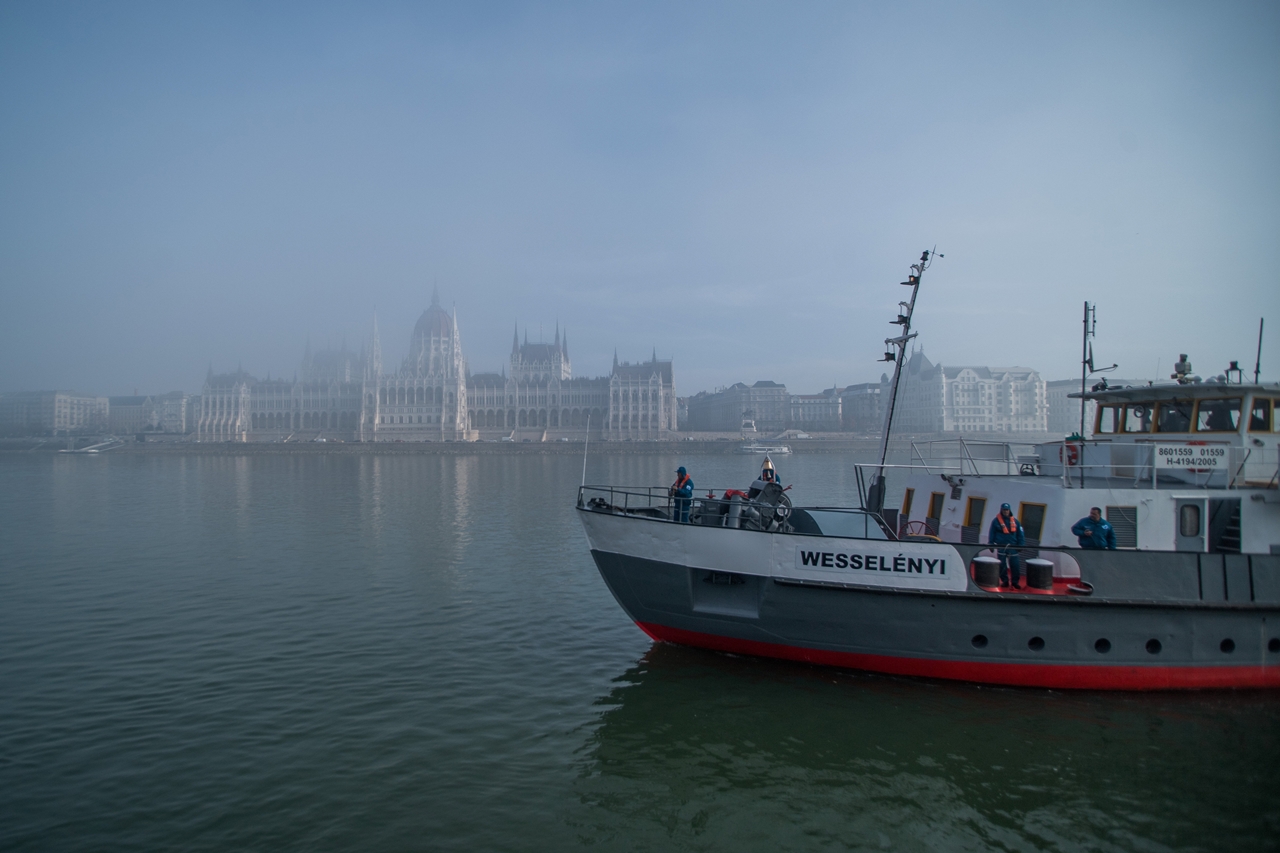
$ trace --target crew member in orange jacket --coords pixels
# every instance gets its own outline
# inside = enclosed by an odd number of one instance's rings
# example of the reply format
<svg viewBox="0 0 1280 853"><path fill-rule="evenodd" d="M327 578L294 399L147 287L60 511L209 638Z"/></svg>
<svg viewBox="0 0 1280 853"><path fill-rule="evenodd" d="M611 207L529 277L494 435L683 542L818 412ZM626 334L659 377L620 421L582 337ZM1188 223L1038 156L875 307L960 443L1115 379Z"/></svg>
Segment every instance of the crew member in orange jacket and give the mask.
<svg viewBox="0 0 1280 853"><path fill-rule="evenodd" d="M1003 503L999 512L990 525L988 541L993 545L1008 545L1025 546L1025 536L1022 526L1013 515L1010 504ZM1000 561L1000 569L999 574L1001 587L1010 586L1015 589L1020 588L1021 573L1018 548L1001 548L996 551Z"/></svg>
<svg viewBox="0 0 1280 853"><path fill-rule="evenodd" d="M690 511L694 487L693 481L687 472L685 467L681 466L676 470L677 478L675 482L669 489L669 495L674 498L674 511L673 516L674 520L685 523L689 521Z"/></svg>

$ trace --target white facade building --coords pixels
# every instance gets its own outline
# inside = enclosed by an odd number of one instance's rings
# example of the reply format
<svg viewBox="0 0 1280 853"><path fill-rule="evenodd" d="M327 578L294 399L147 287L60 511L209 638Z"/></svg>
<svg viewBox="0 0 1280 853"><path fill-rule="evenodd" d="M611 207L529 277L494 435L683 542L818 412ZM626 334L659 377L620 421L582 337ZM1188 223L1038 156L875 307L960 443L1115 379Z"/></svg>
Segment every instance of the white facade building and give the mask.
<svg viewBox="0 0 1280 853"><path fill-rule="evenodd" d="M894 428L906 433L979 432L1045 432L1047 428L1047 408L1045 384L1036 370L1023 367L1001 367L997 368L966 366L949 367L929 362L921 350L911 355L903 367L904 375L895 409Z"/></svg>

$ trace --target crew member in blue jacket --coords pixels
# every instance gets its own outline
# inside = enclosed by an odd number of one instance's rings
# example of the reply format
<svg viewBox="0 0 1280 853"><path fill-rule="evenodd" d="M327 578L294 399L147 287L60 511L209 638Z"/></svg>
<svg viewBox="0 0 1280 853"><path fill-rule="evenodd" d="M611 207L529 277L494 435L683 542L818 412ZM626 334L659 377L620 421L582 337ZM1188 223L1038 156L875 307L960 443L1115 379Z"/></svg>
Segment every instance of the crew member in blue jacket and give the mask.
<svg viewBox="0 0 1280 853"><path fill-rule="evenodd" d="M988 538L989 544L1007 546L1012 545L1021 546L1025 545L1025 536L1022 526L1013 515L1010 504L1003 503L999 512L990 525ZM999 578L1001 587L1020 588L1021 573L1018 548L1001 548L996 551L1000 562Z"/></svg>
<svg viewBox="0 0 1280 853"><path fill-rule="evenodd" d="M1078 537L1079 546L1084 549L1100 549L1115 550L1117 546L1114 531L1110 523L1102 518L1102 510L1098 507L1092 507L1088 516L1079 520L1071 529L1072 533Z"/></svg>
<svg viewBox="0 0 1280 853"><path fill-rule="evenodd" d="M669 493L674 499L674 520L685 523L689 522L689 517L694 487L694 482L688 474L685 467L681 466L676 470L677 478L675 482L669 489Z"/></svg>

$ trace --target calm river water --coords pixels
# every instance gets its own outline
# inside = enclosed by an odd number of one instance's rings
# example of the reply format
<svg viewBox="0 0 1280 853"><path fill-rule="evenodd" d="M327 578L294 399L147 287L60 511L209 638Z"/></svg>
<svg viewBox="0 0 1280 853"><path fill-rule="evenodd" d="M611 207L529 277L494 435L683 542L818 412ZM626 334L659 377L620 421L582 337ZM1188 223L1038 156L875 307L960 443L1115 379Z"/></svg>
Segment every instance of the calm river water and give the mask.
<svg viewBox="0 0 1280 853"><path fill-rule="evenodd" d="M1280 695L1255 693L1124 695L1002 689L879 677L653 645L621 612L597 575L572 507L582 461L571 456L394 456L356 455L152 456L0 455L0 850L364 851L433 850L1258 850L1280 844ZM590 459L589 481L666 484L684 462L700 486L744 486L755 474L750 457L599 456ZM845 501L855 488L849 459L798 454L779 466L798 504Z"/></svg>

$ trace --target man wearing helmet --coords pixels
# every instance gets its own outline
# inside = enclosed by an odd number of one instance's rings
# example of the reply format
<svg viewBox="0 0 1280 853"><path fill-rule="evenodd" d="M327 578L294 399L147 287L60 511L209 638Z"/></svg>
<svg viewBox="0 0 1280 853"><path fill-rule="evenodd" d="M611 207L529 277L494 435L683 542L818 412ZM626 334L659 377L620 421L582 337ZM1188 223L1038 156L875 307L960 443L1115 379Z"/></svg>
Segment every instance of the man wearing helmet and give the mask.
<svg viewBox="0 0 1280 853"><path fill-rule="evenodd" d="M1025 537L1022 526L1013 515L1010 504L1003 503L999 512L990 525L988 539L990 545L1025 546ZM1017 548L1007 547L996 550L1000 563L999 577L1001 587L1010 586L1014 589L1019 589L1021 576L1019 554Z"/></svg>
<svg viewBox="0 0 1280 853"><path fill-rule="evenodd" d="M780 486L780 481L778 477L777 472L770 458L766 454L762 467L761 473L757 480L753 482L748 491L748 499L753 500L762 493L767 485L771 483L776 483Z"/></svg>

